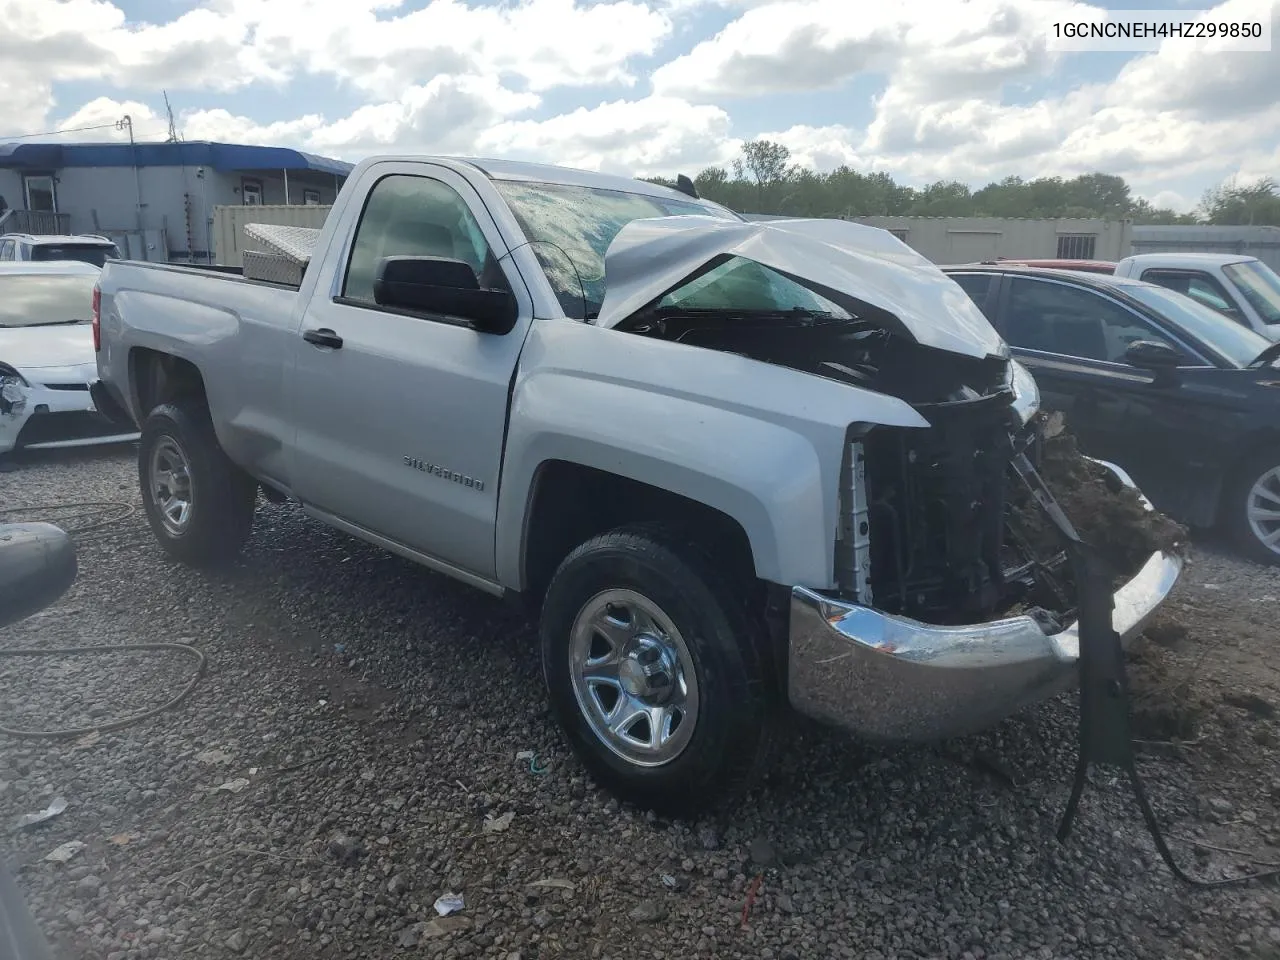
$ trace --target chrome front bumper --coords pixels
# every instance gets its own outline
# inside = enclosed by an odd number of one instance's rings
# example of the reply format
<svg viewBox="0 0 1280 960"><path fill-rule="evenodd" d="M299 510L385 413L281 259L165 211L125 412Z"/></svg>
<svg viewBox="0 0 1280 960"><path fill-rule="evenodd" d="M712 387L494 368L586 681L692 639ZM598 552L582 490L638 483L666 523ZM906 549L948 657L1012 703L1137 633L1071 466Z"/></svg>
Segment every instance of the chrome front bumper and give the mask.
<svg viewBox="0 0 1280 960"><path fill-rule="evenodd" d="M1028 615L968 626L935 626L832 599L798 586L791 591L788 696L798 712L872 740L931 741L985 730L1023 707L1069 689L1078 682L1079 637L1076 623L1050 636ZM1126 648L1173 589L1183 567L1180 556L1157 552L1114 596L1113 623ZM1133 483L1121 470L1115 470L1122 480Z"/></svg>

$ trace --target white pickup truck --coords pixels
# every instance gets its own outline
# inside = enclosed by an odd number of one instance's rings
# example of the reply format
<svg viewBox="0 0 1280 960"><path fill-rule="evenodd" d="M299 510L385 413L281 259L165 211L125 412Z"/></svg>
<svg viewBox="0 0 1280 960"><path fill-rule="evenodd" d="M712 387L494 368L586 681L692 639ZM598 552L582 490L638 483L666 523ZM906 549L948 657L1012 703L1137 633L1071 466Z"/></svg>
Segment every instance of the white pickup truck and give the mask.
<svg viewBox="0 0 1280 960"><path fill-rule="evenodd" d="M978 730L1073 684L1079 649L1071 573L1019 533L1011 459L1037 444L1037 388L965 292L888 232L837 220L750 222L685 190L529 163L408 158L367 159L352 172L317 238L301 255L296 286L180 266L108 261L95 300L99 408L141 426L139 473L146 513L157 540L176 558L199 564L232 558L250 533L258 495L295 501L319 520L498 596L524 599L538 620L546 688L567 739L595 777L628 800L674 814L691 814L749 781L786 707L873 739L928 740ZM1144 549L1117 583L1113 622L1130 639L1171 590L1182 564L1176 550ZM1097 469L1115 480L1106 496L1135 496L1122 471Z"/></svg>
<svg viewBox="0 0 1280 960"><path fill-rule="evenodd" d="M1147 281L1178 291L1228 316L1273 341L1280 340L1280 277L1266 264L1253 256L1215 253L1147 253L1127 257L1116 264L1114 275Z"/></svg>

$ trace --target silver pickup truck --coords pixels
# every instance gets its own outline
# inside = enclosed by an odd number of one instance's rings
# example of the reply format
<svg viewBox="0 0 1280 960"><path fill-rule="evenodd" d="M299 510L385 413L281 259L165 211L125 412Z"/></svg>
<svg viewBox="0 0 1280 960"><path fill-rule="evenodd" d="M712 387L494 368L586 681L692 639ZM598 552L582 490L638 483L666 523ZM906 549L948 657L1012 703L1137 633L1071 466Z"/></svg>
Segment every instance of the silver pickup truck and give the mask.
<svg viewBox="0 0 1280 960"><path fill-rule="evenodd" d="M979 730L1074 683L1079 650L1071 598L1021 538L1008 536L1012 458L1035 441L1036 385L960 287L888 233L841 220L749 221L684 189L527 163L378 157L355 168L321 230L298 256L294 283L167 265L109 261L96 296L97 406L141 427L140 482L149 523L166 551L193 565L229 560L249 535L258 497L294 501L319 520L489 592L524 600L538 621L545 683L565 735L594 777L627 800L675 814L694 814L750 781L788 708L869 738L918 742ZM1155 551L1124 578L1115 596L1114 625L1127 640L1164 599L1181 570L1177 552Z"/></svg>

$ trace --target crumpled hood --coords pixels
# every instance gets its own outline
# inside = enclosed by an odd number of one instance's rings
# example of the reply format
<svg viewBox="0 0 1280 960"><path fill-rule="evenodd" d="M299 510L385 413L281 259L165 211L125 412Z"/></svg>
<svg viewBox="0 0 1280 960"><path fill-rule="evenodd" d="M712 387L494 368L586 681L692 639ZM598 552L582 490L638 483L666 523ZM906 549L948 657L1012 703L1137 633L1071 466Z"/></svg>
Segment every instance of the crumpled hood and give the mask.
<svg viewBox="0 0 1280 960"><path fill-rule="evenodd" d="M95 363L91 324L86 323L70 325L0 328L0 362L19 370L46 367L64 367Z"/></svg>
<svg viewBox="0 0 1280 960"><path fill-rule="evenodd" d="M625 225L608 248L605 258L606 294L596 323L603 327L617 327L642 308L682 285L687 279L730 257L740 257L774 270L858 316L877 322L924 345L976 358L1008 355L1008 347L966 293L934 265L885 230L843 220L809 219L747 222L700 216L639 219Z"/></svg>

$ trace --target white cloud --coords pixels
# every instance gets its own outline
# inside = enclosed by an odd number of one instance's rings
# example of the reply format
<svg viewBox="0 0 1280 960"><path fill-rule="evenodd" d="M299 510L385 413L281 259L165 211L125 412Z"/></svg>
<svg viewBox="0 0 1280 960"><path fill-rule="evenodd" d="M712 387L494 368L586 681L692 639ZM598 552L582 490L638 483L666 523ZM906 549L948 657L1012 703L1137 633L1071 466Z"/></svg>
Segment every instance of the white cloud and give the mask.
<svg viewBox="0 0 1280 960"><path fill-rule="evenodd" d="M1280 58L1272 54L1214 54L1167 45L1157 53L1136 56L1115 76L1072 85L1065 69L1081 62L1045 50L1049 22L1082 6L1067 0L925 0L851 7L846 0L281 0L187 0L164 22L131 22L113 0L0 0L0 135L105 124L107 129L63 136L118 140L127 134L110 126L127 112L140 139L159 139L167 128L157 91L184 89L183 102L197 104L178 118L186 138L284 144L353 160L375 152L429 152L519 157L640 175L689 172L733 159L743 137L758 135L787 144L796 163L825 170L841 164L885 171L908 183L953 178L977 184L1006 175L1068 175L1099 170L1124 175L1142 196L1182 196L1233 171L1254 177L1280 170L1280 112L1271 93L1280 85ZM842 87L854 76L878 81L870 121L854 126L845 110L793 124L773 112L760 123L753 97ZM288 82L305 97L295 115L264 117L251 109L225 110L218 94L237 87L252 90ZM1280 0L1224 0L1213 16L1238 19L1268 8L1280 23ZM103 94L84 105L54 103L59 81L95 81ZM338 113L323 108L324 81L342 83L358 106ZM714 37L692 32L708 9L726 12L732 21ZM665 45L683 49L645 80L642 61ZM1028 88L1056 91L1035 102L1025 99ZM567 104L546 117L547 103Z"/></svg>
<svg viewBox="0 0 1280 960"><path fill-rule="evenodd" d="M407 88L399 99L363 105L347 116L331 120L319 114L310 114L292 120L263 124L221 109L194 111L183 114L180 121L184 138L285 145L357 159L375 153L404 152L443 153L467 152L479 134L504 118L532 108L540 102L535 94L508 91L491 78L438 76L426 84Z"/></svg>
<svg viewBox="0 0 1280 960"><path fill-rule="evenodd" d="M1171 209L1178 213L1189 213L1197 206L1198 200L1187 199L1183 194L1173 190L1162 190L1147 198L1152 205L1158 208L1164 208Z"/></svg>
<svg viewBox="0 0 1280 960"><path fill-rule="evenodd" d="M637 0L579 3L575 0L524 0L502 5L468 5L458 0L432 0L420 9L397 14L402 0L213 0L163 23L128 23L122 8L107 0L0 0L0 60L8 69L34 77L53 76L60 80L104 80L123 88L229 90L259 83L281 83L301 73L336 77L373 96L386 100L396 99L407 86L425 83L440 73L520 77L532 91L606 83L635 84L636 77L626 64L635 56L651 54L672 29L668 14Z"/></svg>
<svg viewBox="0 0 1280 960"><path fill-rule="evenodd" d="M651 54L672 27L667 15L636 0L617 0L583 5L573 0L533 0L501 5L468 5L457 0L432 0L422 8L395 15L388 15L402 5L396 0L297 0L267 4L259 0L223 0L224 17L252 29L252 48L267 62L282 63L307 73L334 75L371 94L391 100L405 85L423 81L438 73L479 73L520 76L534 92L557 87L636 82L626 63L633 56Z"/></svg>
<svg viewBox="0 0 1280 960"><path fill-rule="evenodd" d="M782 131L761 133L758 138L780 143L787 147L791 154L790 161L795 164L825 172L842 165L858 168L866 165L866 161L851 145L856 138L855 132L848 127L837 125L819 127L804 125L796 125Z"/></svg>
<svg viewBox="0 0 1280 960"><path fill-rule="evenodd" d="M833 88L856 74L885 72L920 96L957 96L997 90L1000 84L1019 76L1044 74L1056 58L1046 51L1049 23L1085 6L1065 0L973 0L958 2L860 5L854 14L846 0L781 0L749 9L715 36L655 71L652 83L658 92L695 97L736 97L775 92Z"/></svg>
<svg viewBox="0 0 1280 960"><path fill-rule="evenodd" d="M605 102L592 109L583 108L542 121L526 120L504 122L484 132L477 141L479 152L521 159L547 161L585 169L641 175L687 172L691 176L707 164L727 162L737 151L740 143L730 138L730 117L719 107L693 105L678 99L652 97L641 100Z"/></svg>
<svg viewBox="0 0 1280 960"><path fill-rule="evenodd" d="M117 101L108 97L98 97L63 119L56 126L57 131L64 131L48 139L79 140L85 139L127 141L130 135L128 127L121 122L128 115L136 139L149 139L165 128L168 120L163 120L147 105L135 100Z"/></svg>

